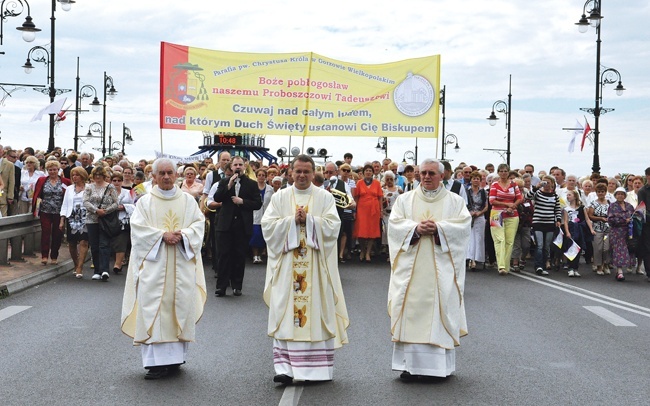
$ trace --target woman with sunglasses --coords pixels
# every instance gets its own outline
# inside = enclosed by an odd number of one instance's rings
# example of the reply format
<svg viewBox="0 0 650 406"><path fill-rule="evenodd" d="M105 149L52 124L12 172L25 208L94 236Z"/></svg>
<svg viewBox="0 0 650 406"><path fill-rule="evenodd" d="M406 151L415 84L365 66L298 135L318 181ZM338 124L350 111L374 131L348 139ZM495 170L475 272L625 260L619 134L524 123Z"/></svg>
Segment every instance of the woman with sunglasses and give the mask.
<svg viewBox="0 0 650 406"><path fill-rule="evenodd" d="M126 253L130 248L130 216L135 209L135 204L129 190L122 188L123 174L116 172L111 175L111 183L116 189L118 196L118 217L122 225L122 230L119 235L111 239L111 247L115 255L115 261L113 271L116 275L120 273L125 262Z"/></svg>

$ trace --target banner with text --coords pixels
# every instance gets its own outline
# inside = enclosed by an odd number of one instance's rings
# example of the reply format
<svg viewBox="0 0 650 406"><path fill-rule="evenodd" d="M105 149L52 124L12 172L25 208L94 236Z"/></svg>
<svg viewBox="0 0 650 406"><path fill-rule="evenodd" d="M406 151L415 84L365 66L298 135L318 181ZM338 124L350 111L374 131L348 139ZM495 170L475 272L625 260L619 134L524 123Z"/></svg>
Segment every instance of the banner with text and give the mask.
<svg viewBox="0 0 650 406"><path fill-rule="evenodd" d="M436 138L438 134L440 55L382 64L366 65L343 62L312 53L261 54L215 51L161 42L160 128L217 132L317 136L372 136Z"/></svg>

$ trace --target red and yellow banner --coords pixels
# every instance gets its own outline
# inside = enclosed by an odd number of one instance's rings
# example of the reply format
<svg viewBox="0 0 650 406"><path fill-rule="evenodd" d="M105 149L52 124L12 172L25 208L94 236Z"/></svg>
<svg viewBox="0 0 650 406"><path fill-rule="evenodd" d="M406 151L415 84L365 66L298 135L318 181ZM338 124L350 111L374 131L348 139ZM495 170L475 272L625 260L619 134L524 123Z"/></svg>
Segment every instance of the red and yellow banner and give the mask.
<svg viewBox="0 0 650 406"><path fill-rule="evenodd" d="M382 64L365 65L339 61L313 53L289 53L277 54L237 53L202 49L161 42L160 128L218 132L316 136L377 136L437 138L439 109L440 55Z"/></svg>

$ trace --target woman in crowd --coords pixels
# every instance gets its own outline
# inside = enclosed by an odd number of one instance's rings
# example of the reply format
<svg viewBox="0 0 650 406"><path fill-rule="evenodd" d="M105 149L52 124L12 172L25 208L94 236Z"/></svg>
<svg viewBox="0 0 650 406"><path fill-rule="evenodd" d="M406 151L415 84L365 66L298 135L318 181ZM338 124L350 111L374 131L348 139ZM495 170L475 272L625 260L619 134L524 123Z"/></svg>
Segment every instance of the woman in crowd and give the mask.
<svg viewBox="0 0 650 406"><path fill-rule="evenodd" d="M118 197L118 217L122 225L122 230L119 235L111 239L111 246L112 250L115 254L115 261L113 271L116 275L120 273L125 262L126 254L130 248L130 216L135 209L135 204L130 191L121 187L123 180L123 175L119 173L113 173L111 177L111 183L116 190Z"/></svg>
<svg viewBox="0 0 650 406"><path fill-rule="evenodd" d="M82 276L83 265L85 262L89 247L88 242L88 234L86 226L86 210L83 204L83 199L88 173L83 167L76 167L71 169L71 176L72 184L66 190L60 212L60 219L59 228L62 233L65 229L65 221L67 218L67 240L69 247L69 252L75 266L75 277L81 280Z"/></svg>
<svg viewBox="0 0 650 406"><path fill-rule="evenodd" d="M638 194L639 190L643 187L643 178L640 176L632 176L631 179L628 176L629 183L631 187L627 194L625 201L631 204L635 209L638 205Z"/></svg>
<svg viewBox="0 0 650 406"><path fill-rule="evenodd" d="M262 202L262 206L260 209L253 211L253 232L249 244L252 250L253 256L253 263L256 264L262 263L262 254L266 246L262 233L261 225L261 221L264 213L269 204L274 191L273 187L267 184L267 171L263 169L258 169L256 172L256 179Z"/></svg>
<svg viewBox="0 0 650 406"><path fill-rule="evenodd" d="M382 246L386 246L385 250L387 253L387 246L388 242L387 237L387 232L388 220L394 204L397 198L403 191L395 182L395 175L393 171L389 170L384 173L383 201L382 220L383 225L382 230Z"/></svg>
<svg viewBox="0 0 650 406"><path fill-rule="evenodd" d="M574 259L568 258L568 277L581 277L578 271L580 255L583 249L586 245L586 234L595 234L591 221L588 216L587 211L581 202L579 194L577 190L569 190L566 195L567 199L567 204L563 210L563 222L565 238L563 245L563 251L566 252L573 246L572 240L580 247Z"/></svg>
<svg viewBox="0 0 650 406"><path fill-rule="evenodd" d="M39 170L39 160L33 156L28 156L24 162L24 167L21 172L20 188L20 196L16 214L25 214L30 212L31 204L32 206L35 184L39 178L45 176L45 173Z"/></svg>
<svg viewBox="0 0 650 406"><path fill-rule="evenodd" d="M84 206L87 211L86 223L94 268L93 280L100 280L107 281L110 275L108 271L111 252L110 243L111 238L102 230L99 224L99 218L104 216L118 209L118 201L119 197L116 188L107 181L107 177L106 170L101 166L96 166L91 173L92 182L87 186L84 193Z"/></svg>
<svg viewBox="0 0 650 406"><path fill-rule="evenodd" d="M187 166L183 172L184 179L181 185L181 190L193 196L197 202L201 196L203 189L203 185L197 179L197 173L196 169L192 166Z"/></svg>
<svg viewBox="0 0 650 406"><path fill-rule="evenodd" d="M486 262L484 264L483 269L486 269L488 267L492 268L496 267L496 256L494 243L490 229L490 214L492 207L490 203L488 197L488 204L487 211L485 214L485 229L484 233L485 247ZM491 185L495 182L498 177L497 173L489 173L486 177L486 184L484 187L487 196L489 197L489 193Z"/></svg>
<svg viewBox="0 0 650 406"><path fill-rule="evenodd" d="M359 260L362 262L370 262L374 240L381 237L380 225L382 209L383 192L379 181L373 179L373 168L371 164L366 164L363 168L363 179L358 181L353 193L357 207L357 215L355 223L355 235L359 240L361 251Z"/></svg>
<svg viewBox="0 0 650 406"><path fill-rule="evenodd" d="M539 188L531 190L526 193L526 198L530 199L534 205L532 224L532 228L535 236L536 245L535 260L535 267L537 275L547 275L550 268L550 249L555 230L560 226L562 215L559 198L554 191L556 186L555 179L551 176L543 176L538 184Z"/></svg>
<svg viewBox="0 0 650 406"><path fill-rule="evenodd" d="M625 279L623 272L623 268L629 267L632 260L628 251L627 242L629 231L629 226L632 221L632 217L634 210L631 204L625 202L626 193L624 188L620 187L615 190L614 195L616 202L610 204L608 211L607 218L610 228L609 236L611 248L612 259L612 263L616 268L616 277L617 281L624 281Z"/></svg>
<svg viewBox="0 0 650 406"><path fill-rule="evenodd" d="M534 202L525 196L531 189L531 183L532 179L530 174L526 173L522 177L515 180L524 197L522 203L518 205L517 209L519 217L519 223L513 246L512 260L513 266L513 271L518 272L524 269L527 254L530 253L532 220L534 211Z"/></svg>
<svg viewBox="0 0 650 406"><path fill-rule="evenodd" d="M607 187L604 183L600 183L595 186L595 191L597 198L593 200L588 208L588 215L593 224L594 236L592 243L593 251L593 265L598 275L610 274L609 267L610 246L609 231L609 225L607 221L608 212L610 203L606 200Z"/></svg>
<svg viewBox="0 0 650 406"><path fill-rule="evenodd" d="M499 179L490 186L489 200L492 206L492 210L490 214L490 220L491 232L494 243L497 261L499 275L505 275L509 272L510 262L515 237L518 227L519 220L517 210L517 206L523 201L523 197L517 185L509 179L510 170L508 164L500 164L497 170Z"/></svg>
<svg viewBox="0 0 650 406"><path fill-rule="evenodd" d="M592 181L588 179L582 181L581 188L581 200L585 206L585 207L589 208L593 199L593 197L589 195L594 191L594 185Z"/></svg>
<svg viewBox="0 0 650 406"><path fill-rule="evenodd" d="M133 188L134 184L134 169L128 166L123 168L123 173L122 189L130 190Z"/></svg>
<svg viewBox="0 0 650 406"><path fill-rule="evenodd" d="M341 216L341 226L339 236L339 261L344 263L346 259L351 259L351 253L354 247L353 228L354 230L354 215L356 207L356 203L352 200L349 207L344 209ZM357 184L351 179L351 166L345 162L339 168L339 179L346 185L346 189L352 194Z"/></svg>
<svg viewBox="0 0 650 406"><path fill-rule="evenodd" d="M625 189L628 193L634 190L633 187L633 183L635 176L634 174L629 174L625 176L623 183Z"/></svg>
<svg viewBox="0 0 650 406"><path fill-rule="evenodd" d="M471 228L471 233L467 257L469 261L469 267L473 272L476 268L476 262L485 263L485 248L484 244L485 230L485 214L488 208L488 195L486 191L480 187L482 176L478 171L473 171L470 175L471 185L467 192L469 202L468 207L472 219Z"/></svg>
<svg viewBox="0 0 650 406"><path fill-rule="evenodd" d="M42 258L41 263L46 266L49 256L52 264L57 264L58 260L59 250L61 245L63 234L59 227L60 221L60 213L66 188L72 183L67 179L59 176L60 164L57 159L47 161L45 165L47 176L40 177L35 184L33 197L32 208L34 215L40 217L41 229L41 254Z"/></svg>

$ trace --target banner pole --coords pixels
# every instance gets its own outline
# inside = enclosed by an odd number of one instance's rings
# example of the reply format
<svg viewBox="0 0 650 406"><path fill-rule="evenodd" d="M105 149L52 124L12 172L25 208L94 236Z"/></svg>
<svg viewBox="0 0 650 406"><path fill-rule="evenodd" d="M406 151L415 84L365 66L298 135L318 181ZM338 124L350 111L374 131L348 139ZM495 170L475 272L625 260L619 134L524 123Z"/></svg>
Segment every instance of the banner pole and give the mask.
<svg viewBox="0 0 650 406"><path fill-rule="evenodd" d="M164 153L163 146L163 142L162 127L160 130L160 150L161 154Z"/></svg>

